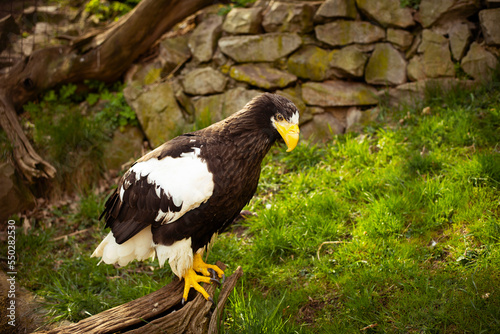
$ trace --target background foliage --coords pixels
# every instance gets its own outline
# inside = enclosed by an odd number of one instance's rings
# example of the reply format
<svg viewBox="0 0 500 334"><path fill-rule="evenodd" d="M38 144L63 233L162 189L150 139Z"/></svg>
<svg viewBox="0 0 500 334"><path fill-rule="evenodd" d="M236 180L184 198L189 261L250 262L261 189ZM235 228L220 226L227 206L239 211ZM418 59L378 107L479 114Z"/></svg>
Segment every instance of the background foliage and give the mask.
<svg viewBox="0 0 500 334"><path fill-rule="evenodd" d="M88 81L85 85L77 86L73 84L64 85L58 89L49 91L42 96L39 101L27 103L24 108L28 115L24 125L31 135L36 149L58 170L56 184L64 190L88 191L95 184L102 175L105 169L103 158L105 145L111 138L114 131L127 125L138 125L135 113L128 105L123 96L123 84L117 84L108 87L103 82L94 82Z"/></svg>

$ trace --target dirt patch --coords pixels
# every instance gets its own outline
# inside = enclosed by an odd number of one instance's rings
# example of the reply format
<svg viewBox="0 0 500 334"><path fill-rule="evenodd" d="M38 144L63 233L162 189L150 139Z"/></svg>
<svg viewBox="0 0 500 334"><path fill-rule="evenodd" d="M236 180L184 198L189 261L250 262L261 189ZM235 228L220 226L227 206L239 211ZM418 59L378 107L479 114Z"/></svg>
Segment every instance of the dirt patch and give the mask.
<svg viewBox="0 0 500 334"><path fill-rule="evenodd" d="M300 309L298 313L299 322L301 323L314 324L316 321L318 313L324 308L327 303L323 301L315 300L310 297L309 296L309 301L303 306Z"/></svg>
<svg viewBox="0 0 500 334"><path fill-rule="evenodd" d="M0 334L4 334L31 333L38 329L44 329L43 324L47 320L41 308L41 305L36 296L32 294L24 289L20 288L16 281L16 275L8 275L0 270ZM14 284L11 287L11 282Z"/></svg>

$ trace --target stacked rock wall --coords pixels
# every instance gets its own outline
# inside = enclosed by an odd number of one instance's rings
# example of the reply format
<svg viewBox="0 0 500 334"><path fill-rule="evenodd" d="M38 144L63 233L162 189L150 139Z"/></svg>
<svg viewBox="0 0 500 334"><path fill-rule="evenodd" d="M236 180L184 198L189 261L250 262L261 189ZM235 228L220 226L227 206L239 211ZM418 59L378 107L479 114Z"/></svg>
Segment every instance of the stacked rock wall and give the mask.
<svg viewBox="0 0 500 334"><path fill-rule="evenodd" d="M380 97L389 98L391 103L408 102L430 80L445 84L459 80L468 82L488 80L498 63L500 52L500 0L422 0L418 10L401 7L400 0L374 0L276 1L258 0L249 8L233 8L225 14L221 14L222 5L214 5L187 19L156 43L156 55L133 66L127 75L126 98L137 114L143 130L153 147L176 135L217 121L238 110L253 97L265 91L275 92L291 98L301 110L301 129L304 137L328 138L331 132L342 133L361 120L370 119L376 112ZM0 59L12 59L13 55L30 53L33 47L39 48L55 43L54 36L80 34L85 26L96 24L86 11L52 5L26 8L20 21L34 24L31 35L21 39L20 31L11 15L0 18ZM11 64L0 61L0 71L6 72Z"/></svg>
<svg viewBox="0 0 500 334"><path fill-rule="evenodd" d="M324 1L258 1L250 8L233 8L225 15L220 15L218 6L211 7L183 23L159 43L159 57L151 62L135 66L129 74L129 84L126 90L127 99L137 112L141 124L152 145L156 146L172 136L193 129L193 123L204 126L221 119L240 109L248 100L264 91L269 91L284 95L293 100L301 111L301 130L305 137L326 138L332 133L343 133L355 123L373 116L381 96L392 96L395 103L424 87L427 80L436 80L445 84L459 76L464 80L487 80L498 63L500 40L500 8L494 8L498 1L452 0L422 0L419 10L401 7L399 0L328 0Z"/></svg>

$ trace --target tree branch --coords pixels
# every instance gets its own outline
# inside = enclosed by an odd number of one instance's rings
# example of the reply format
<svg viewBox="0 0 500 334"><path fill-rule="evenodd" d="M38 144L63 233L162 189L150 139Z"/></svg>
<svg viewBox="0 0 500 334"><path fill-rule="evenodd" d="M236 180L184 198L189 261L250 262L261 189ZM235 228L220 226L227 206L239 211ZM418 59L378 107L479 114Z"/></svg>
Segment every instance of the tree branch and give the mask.
<svg viewBox="0 0 500 334"><path fill-rule="evenodd" d="M181 302L184 285L183 281L176 280L160 289L143 297L115 307L85 319L77 323L43 332L37 332L41 334L59 334L98 333L102 334L119 332L128 334L151 333L207 333L214 334L218 332L222 311L229 296L243 272L239 266L222 286L215 311L211 312L212 306L211 302L205 300L201 294L197 293L195 298L181 307ZM206 291L213 296L216 288L213 284L203 284ZM227 267L219 261L217 265L223 270Z"/></svg>

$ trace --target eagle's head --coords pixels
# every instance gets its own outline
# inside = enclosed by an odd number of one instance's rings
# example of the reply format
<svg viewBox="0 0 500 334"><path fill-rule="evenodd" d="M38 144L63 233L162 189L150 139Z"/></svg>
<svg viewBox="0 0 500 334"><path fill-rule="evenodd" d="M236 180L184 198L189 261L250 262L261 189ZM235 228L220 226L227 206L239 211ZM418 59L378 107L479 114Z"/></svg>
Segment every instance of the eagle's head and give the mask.
<svg viewBox="0 0 500 334"><path fill-rule="evenodd" d="M292 151L297 145L299 138L299 111L292 101L282 96L268 93L264 93L249 102L245 109L255 112L258 116L259 126L268 133L272 141L282 138L287 146L287 152Z"/></svg>

